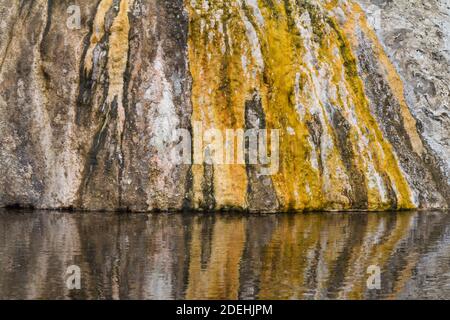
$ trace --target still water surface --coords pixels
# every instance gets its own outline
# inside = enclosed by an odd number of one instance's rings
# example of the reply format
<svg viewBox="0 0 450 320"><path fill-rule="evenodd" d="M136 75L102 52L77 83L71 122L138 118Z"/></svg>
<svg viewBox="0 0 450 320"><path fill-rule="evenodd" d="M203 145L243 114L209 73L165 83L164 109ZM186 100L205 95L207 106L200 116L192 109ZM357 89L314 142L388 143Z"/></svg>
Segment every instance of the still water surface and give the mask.
<svg viewBox="0 0 450 320"><path fill-rule="evenodd" d="M238 299L362 299L431 298L450 299L450 212L347 214L342 213L294 215L206 215L174 214L168 215L38 212L0 210L0 299ZM77 265L82 269L81 290L67 290L65 270L71 265ZM367 290L367 269L371 264L381 267L381 290Z"/></svg>

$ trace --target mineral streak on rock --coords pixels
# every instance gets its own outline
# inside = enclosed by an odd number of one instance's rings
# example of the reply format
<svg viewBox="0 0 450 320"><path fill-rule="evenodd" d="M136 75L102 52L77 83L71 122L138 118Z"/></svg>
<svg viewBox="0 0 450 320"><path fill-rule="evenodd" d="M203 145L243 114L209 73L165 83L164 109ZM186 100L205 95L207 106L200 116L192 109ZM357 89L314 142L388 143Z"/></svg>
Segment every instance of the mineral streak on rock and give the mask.
<svg viewBox="0 0 450 320"><path fill-rule="evenodd" d="M126 0L77 1L82 15L80 30L66 27L68 2L46 0L9 2L0 0L0 206L143 211L194 210L237 210L256 212L319 210L370 210L448 208L450 199L449 154L449 94L448 7L435 0L424 6L421 1L317 0L192 0L188 1ZM261 164L195 162L200 148L212 142L200 135L209 128L223 133L243 130L280 129L279 169L272 175L260 175ZM169 151L181 143L173 132L183 129L192 136L191 164L174 164ZM374 21L373 5L379 12Z"/></svg>

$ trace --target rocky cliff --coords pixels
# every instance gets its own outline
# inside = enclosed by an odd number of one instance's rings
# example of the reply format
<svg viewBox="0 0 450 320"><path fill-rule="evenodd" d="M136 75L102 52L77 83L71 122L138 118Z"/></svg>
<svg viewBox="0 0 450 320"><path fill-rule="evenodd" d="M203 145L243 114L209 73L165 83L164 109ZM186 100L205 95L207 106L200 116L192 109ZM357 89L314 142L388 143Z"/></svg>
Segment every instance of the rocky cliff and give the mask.
<svg viewBox="0 0 450 320"><path fill-rule="evenodd" d="M149 211L184 210L242 210L256 212L319 210L370 210L448 208L450 201L449 25L450 3L445 0L415 1L365 0L352 1L286 0L95 0L58 1L54 0L0 0L0 205L40 208Z"/></svg>

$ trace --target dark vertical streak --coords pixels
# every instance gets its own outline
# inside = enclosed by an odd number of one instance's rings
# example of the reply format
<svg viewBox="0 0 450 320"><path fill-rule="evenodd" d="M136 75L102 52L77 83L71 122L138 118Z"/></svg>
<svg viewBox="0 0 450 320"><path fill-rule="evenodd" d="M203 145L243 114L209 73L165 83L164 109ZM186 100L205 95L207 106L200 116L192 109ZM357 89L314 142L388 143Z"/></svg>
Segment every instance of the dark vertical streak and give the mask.
<svg viewBox="0 0 450 320"><path fill-rule="evenodd" d="M80 78L79 83L77 103L76 117L76 121L77 125L86 125L86 113L85 109L91 107L93 98L92 96L95 83L92 79L92 74L93 70L90 71L90 74L86 74L85 69L85 62L86 56L90 46L90 41L93 33L94 21L98 8L100 4L101 0L98 0L96 8L90 21L88 22L89 26L89 31L84 39L83 44L83 52L81 56L79 74Z"/></svg>
<svg viewBox="0 0 450 320"><path fill-rule="evenodd" d="M47 15L45 28L41 39L40 48L40 52L41 56L44 56L45 54L46 49L46 45L45 41L51 27L52 14L53 6L53 0L47 0Z"/></svg>
<svg viewBox="0 0 450 320"><path fill-rule="evenodd" d="M82 198L89 185L93 173L98 161L97 157L99 152L104 145L106 140L108 130L108 125L110 118L110 110L104 118L103 123L98 132L95 134L92 147L88 153L84 170L82 176L82 182L80 185L80 190L78 191L79 199L82 202ZM80 203L81 208L82 207L82 203Z"/></svg>
<svg viewBox="0 0 450 320"><path fill-rule="evenodd" d="M396 193L392 186L392 182L388 175L389 174L383 173L381 174L388 194L388 197L391 203L391 205L390 209L392 210L396 210L398 207L398 201Z"/></svg>
<svg viewBox="0 0 450 320"><path fill-rule="evenodd" d="M206 164L206 162L203 166L203 175L202 188L203 202L199 206L205 211L212 211L216 209L215 191L214 184L214 165Z"/></svg>
<svg viewBox="0 0 450 320"><path fill-rule="evenodd" d="M123 143L126 131L130 121L129 117L130 111L130 102L129 91L131 79L131 75L134 68L134 63L130 60L132 47L132 40L134 39L135 29L134 16L128 12L128 16L130 27L128 37L128 44L127 62L126 67L124 72L123 95L123 100L122 102L124 110L125 115L124 124L124 129L119 138L120 142L118 140L120 157L119 166L118 185L118 189L119 207L122 208L123 202L123 180L125 164L125 155L123 149Z"/></svg>
<svg viewBox="0 0 450 320"><path fill-rule="evenodd" d="M323 129L320 119L318 115L314 114L313 116L312 114L312 119L307 121L306 123L308 130L308 131L316 149L316 153L318 154L318 160L319 170L321 175L323 174L324 168L321 153L322 148L321 145L322 141Z"/></svg>
<svg viewBox="0 0 450 320"><path fill-rule="evenodd" d="M352 203L352 209L368 209L368 197L367 184L363 171L362 173L355 163L356 159L350 138L351 126L341 114L340 110L330 105L326 105L327 111L331 117L331 123L333 127L336 140L336 144L339 150L343 162L347 171L351 188L351 193L349 199Z"/></svg>
<svg viewBox="0 0 450 320"><path fill-rule="evenodd" d="M263 211L268 211L272 212L279 209L279 203L272 179L270 176L260 176L259 173L262 165L255 164L251 164L249 157L250 148L249 139L244 140L245 146L245 156L247 179L247 197L248 210L260 212ZM259 94L260 93L255 92L251 100L247 100L245 103L245 130L249 130L253 129L260 130L267 130L266 119ZM252 152L256 152L259 150L252 150ZM257 137L259 141L261 137ZM267 145L268 138L266 142Z"/></svg>

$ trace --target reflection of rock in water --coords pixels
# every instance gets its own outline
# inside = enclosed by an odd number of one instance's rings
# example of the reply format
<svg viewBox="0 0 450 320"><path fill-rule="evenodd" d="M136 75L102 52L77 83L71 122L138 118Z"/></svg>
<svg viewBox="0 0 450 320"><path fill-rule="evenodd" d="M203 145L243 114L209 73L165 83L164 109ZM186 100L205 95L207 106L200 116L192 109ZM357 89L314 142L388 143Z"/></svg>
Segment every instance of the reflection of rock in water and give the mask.
<svg viewBox="0 0 450 320"><path fill-rule="evenodd" d="M18 213L4 215L5 211L0 211L0 271L0 298L17 297L26 299L43 298L47 297L60 298L67 297L69 293L64 284L65 271L68 266L79 263L81 253L80 248L81 244L76 225L77 221L68 215L53 215Z"/></svg>
<svg viewBox="0 0 450 320"><path fill-rule="evenodd" d="M102 216L85 216L77 222L79 237L83 239L82 251L88 258L84 260L86 270L91 270L86 286L89 293L102 298L123 298L133 297L141 299L154 299L183 298L179 295L184 292L184 285L187 280L186 269L189 264L189 254L183 254L189 252L188 244L190 239L191 220L180 216L111 216L109 223L105 223Z"/></svg>
<svg viewBox="0 0 450 320"><path fill-rule="evenodd" d="M223 298L313 299L322 298L450 298L450 215L444 213L358 214L325 214L293 216L259 216L123 215L44 213L10 213L0 210L0 298L98 298L102 299ZM64 274L67 267L74 263L82 268L82 291L69 291L65 288ZM366 270L369 265L379 265L382 271L382 292L366 290Z"/></svg>
<svg viewBox="0 0 450 320"><path fill-rule="evenodd" d="M260 279L263 262L261 258L267 245L269 244L272 238L272 235L277 226L278 219L275 216L271 215L262 217L258 216L255 217L251 216L247 218L246 229L246 239L244 247L243 258L240 263L240 280L239 299L251 299L257 297L259 293L260 283Z"/></svg>

